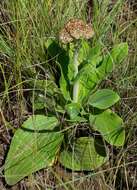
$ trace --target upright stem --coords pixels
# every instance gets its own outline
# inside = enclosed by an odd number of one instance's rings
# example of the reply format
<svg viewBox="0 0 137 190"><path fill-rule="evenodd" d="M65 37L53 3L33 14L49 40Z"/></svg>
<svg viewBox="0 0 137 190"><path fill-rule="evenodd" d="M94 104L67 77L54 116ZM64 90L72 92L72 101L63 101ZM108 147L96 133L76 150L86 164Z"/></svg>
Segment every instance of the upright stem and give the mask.
<svg viewBox="0 0 137 190"><path fill-rule="evenodd" d="M74 54L74 77L76 77L78 73L78 56L80 44L79 43L76 47ZM74 84L73 89L73 101L76 103L78 100L79 84L79 83L77 80Z"/></svg>

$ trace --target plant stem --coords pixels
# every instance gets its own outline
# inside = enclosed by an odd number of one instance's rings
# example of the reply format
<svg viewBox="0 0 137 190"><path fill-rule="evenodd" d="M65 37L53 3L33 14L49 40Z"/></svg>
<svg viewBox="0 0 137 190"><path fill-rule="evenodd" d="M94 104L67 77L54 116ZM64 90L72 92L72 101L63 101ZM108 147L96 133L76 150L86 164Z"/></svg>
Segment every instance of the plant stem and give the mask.
<svg viewBox="0 0 137 190"><path fill-rule="evenodd" d="M78 73L78 56L80 45L79 43L76 47L74 54L74 77L76 77ZM78 100L79 84L79 83L77 80L74 84L73 89L73 101L76 103Z"/></svg>

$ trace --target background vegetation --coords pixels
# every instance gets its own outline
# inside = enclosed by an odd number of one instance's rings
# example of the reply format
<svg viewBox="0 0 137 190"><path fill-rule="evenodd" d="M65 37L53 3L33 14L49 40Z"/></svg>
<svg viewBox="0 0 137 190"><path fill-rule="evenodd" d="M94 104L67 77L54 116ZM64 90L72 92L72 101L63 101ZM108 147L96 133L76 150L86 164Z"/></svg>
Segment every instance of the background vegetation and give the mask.
<svg viewBox="0 0 137 190"><path fill-rule="evenodd" d="M137 189L137 142L136 140L137 134L137 81L137 6L136 1L120 0L113 1L107 0L98 1L94 0L91 7L91 2L80 0L76 1L72 0L34 0L30 1L26 0L4 0L0 2L0 189L51 189L128 189ZM27 117L34 112L33 108L29 99L29 95L35 90L29 87L28 83L37 79L58 78L57 70L48 58L45 49L45 44L48 38L57 38L59 31L67 20L74 17L77 18L82 18L83 20L92 22L95 32L93 46L99 38L104 48L104 52L109 50L114 44L127 41L129 45L129 55L123 64L116 68L112 75L101 84L104 87L110 87L117 90L122 98L119 104L115 108L116 112L124 119L126 126L126 142L124 148L115 149L110 146L111 156L110 161L105 166L94 173L73 173L70 171L66 171L58 165L54 168L43 170L23 180L18 184L13 187L8 187L4 181L3 172L3 165L10 142L14 132Z"/></svg>

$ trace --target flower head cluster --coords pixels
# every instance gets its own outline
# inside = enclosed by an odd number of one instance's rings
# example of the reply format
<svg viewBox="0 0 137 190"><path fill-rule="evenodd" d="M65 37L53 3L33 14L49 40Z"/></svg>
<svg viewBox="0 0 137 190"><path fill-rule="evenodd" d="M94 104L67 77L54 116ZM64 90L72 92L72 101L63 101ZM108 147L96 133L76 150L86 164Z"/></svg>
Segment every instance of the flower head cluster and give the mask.
<svg viewBox="0 0 137 190"><path fill-rule="evenodd" d="M61 42L66 44L73 41L74 40L81 39L81 38L85 39L89 39L93 37L94 33L94 32L91 25L89 24L85 24L83 20L79 19L72 19L70 20L65 24L64 28L60 31L59 35L59 39Z"/></svg>

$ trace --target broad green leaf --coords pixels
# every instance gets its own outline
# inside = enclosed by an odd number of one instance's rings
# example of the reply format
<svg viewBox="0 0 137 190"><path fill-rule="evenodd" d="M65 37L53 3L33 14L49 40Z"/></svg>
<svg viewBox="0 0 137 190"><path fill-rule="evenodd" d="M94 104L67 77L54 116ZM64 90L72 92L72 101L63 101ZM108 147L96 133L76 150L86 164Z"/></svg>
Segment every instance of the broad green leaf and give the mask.
<svg viewBox="0 0 137 190"><path fill-rule="evenodd" d="M89 97L88 96L90 92L91 91L87 88L85 86L83 83L79 82L79 87L78 85L79 89L78 98L78 103L81 104L82 104L85 99ZM95 87L94 85L93 88Z"/></svg>
<svg viewBox="0 0 137 190"><path fill-rule="evenodd" d="M54 41L56 40L49 39L45 42L45 46L47 50L47 53L53 58L57 58L57 56L59 56L62 52L62 50L57 42Z"/></svg>
<svg viewBox="0 0 137 190"><path fill-rule="evenodd" d="M5 166L5 177L6 181L9 185L13 185L15 184L26 176L30 175L34 172L46 167L53 165L63 139L63 135L59 132L55 132L55 127L59 124L57 119L54 117L48 117L41 115L36 115L29 118L23 123L22 128L17 129L13 137L8 154L6 159Z"/></svg>
<svg viewBox="0 0 137 190"><path fill-rule="evenodd" d="M122 62L128 54L128 47L127 43L123 43L116 45L108 55L102 60L102 57L97 55L92 57L90 62L83 67L79 72L76 78L76 81L79 81L79 103L82 103L86 97L87 99L89 95L94 88L114 69L115 65L116 65Z"/></svg>
<svg viewBox="0 0 137 190"><path fill-rule="evenodd" d="M91 64L93 63L95 64L93 60L93 56L95 56L99 55L99 46L93 47L91 47L89 43L87 41L83 40L81 42L81 46L78 52L78 61L77 59L79 67L83 68L83 65L91 63ZM70 44L69 47L69 52L68 50L69 55L69 59L68 72L68 77L70 81L73 81L74 79L75 68L74 67L74 58L75 46L74 44ZM91 58L92 56L92 60Z"/></svg>
<svg viewBox="0 0 137 190"><path fill-rule="evenodd" d="M80 171L84 170L89 171L93 170L99 167L107 161L108 157L107 155L105 146L102 140L100 139L95 138L91 137L80 137L72 144L71 145L72 149L68 148L68 150L63 150L65 151L61 152L60 158L59 160L62 165L67 168L76 171Z"/></svg>
<svg viewBox="0 0 137 190"><path fill-rule="evenodd" d="M96 64L98 64L101 60L103 58L99 57L94 57L93 61L92 59L92 65L91 63L87 63L79 72L75 80L75 82L79 81L79 85L78 102L81 103L82 103L83 100L88 97L88 96L92 89L93 90L100 80L100 76L97 69L96 68Z"/></svg>
<svg viewBox="0 0 137 190"><path fill-rule="evenodd" d="M82 40L81 42L81 46L79 50L78 57L78 62L79 66L83 61L86 61L87 62L90 50L91 50L91 48L87 40Z"/></svg>
<svg viewBox="0 0 137 190"><path fill-rule="evenodd" d="M98 67L98 72L100 73L100 77L103 79L114 69L116 65L120 64L125 58L128 54L128 44L126 43L121 43L119 44L114 46L114 47L110 53L107 54L109 55L106 55L104 59L100 65Z"/></svg>
<svg viewBox="0 0 137 190"><path fill-rule="evenodd" d="M101 109L106 109L113 105L118 101L119 101L120 98L118 94L115 92L111 90L107 89L103 89L101 90L97 90L94 94L93 93L90 97L88 101L88 104L94 107Z"/></svg>
<svg viewBox="0 0 137 190"><path fill-rule="evenodd" d="M69 57L69 53L64 49L59 46L59 44L54 41L50 42L49 42L47 46L46 44L47 50L47 51L52 58L56 58L55 59L59 66L61 73L60 80L59 85L60 83L60 89L63 95L66 100L70 100L69 89L68 91L69 87L69 82L68 73Z"/></svg>
<svg viewBox="0 0 137 190"><path fill-rule="evenodd" d="M92 47L88 42L87 40L85 41L86 40L82 40L82 44L79 54L79 63L82 63L84 60L84 62L86 61L88 63L95 64L95 62L91 61L95 58L93 57L99 57L101 53L101 44L98 43L98 41L96 45Z"/></svg>
<svg viewBox="0 0 137 190"><path fill-rule="evenodd" d="M124 145L125 137L125 130L123 126L123 120L115 113L110 110L107 110L102 113L97 115L90 115L90 123L91 127L92 127L99 132L100 132L105 140L112 145L119 146L120 146Z"/></svg>
<svg viewBox="0 0 137 190"><path fill-rule="evenodd" d="M97 77L99 77L98 74L99 74L96 68L96 64L97 65L102 61L102 57L98 56L96 57L94 57L90 63L85 64L85 65L79 72L75 80L77 81L81 81L85 86L86 84L86 87L90 89L91 88L90 84L93 83L97 83L99 78ZM90 82L88 85L87 83L89 79L90 81Z"/></svg>
<svg viewBox="0 0 137 190"><path fill-rule="evenodd" d="M95 46L93 46L89 51L89 53L88 58L90 63L91 61L94 56L97 57L98 55L98 58L101 54L101 49L102 45L98 42L96 42Z"/></svg>
<svg viewBox="0 0 137 190"><path fill-rule="evenodd" d="M72 103L68 104L65 106L66 110L70 117L70 119L74 119L75 117L79 115L80 111L80 105L76 103Z"/></svg>
<svg viewBox="0 0 137 190"><path fill-rule="evenodd" d="M111 52L111 57L109 58L111 61L111 58L116 65L122 62L128 54L128 44L126 43L121 43L119 44L114 46L114 47Z"/></svg>

